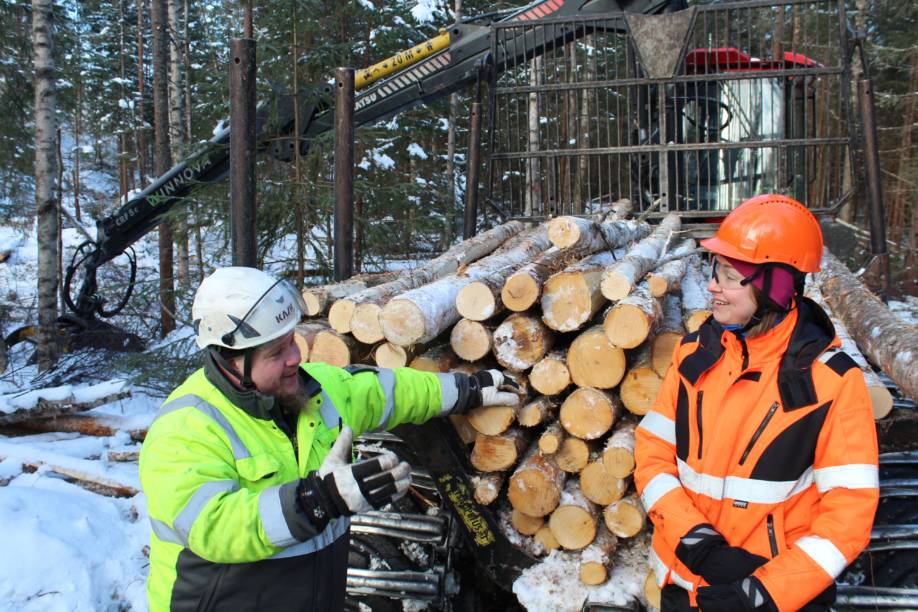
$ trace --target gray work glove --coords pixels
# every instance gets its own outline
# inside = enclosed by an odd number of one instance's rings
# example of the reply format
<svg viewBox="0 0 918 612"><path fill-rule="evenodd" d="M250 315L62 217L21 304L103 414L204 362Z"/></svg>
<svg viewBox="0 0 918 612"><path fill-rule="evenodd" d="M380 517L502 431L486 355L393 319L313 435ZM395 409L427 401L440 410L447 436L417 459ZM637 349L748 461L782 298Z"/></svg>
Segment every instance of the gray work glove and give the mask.
<svg viewBox="0 0 918 612"><path fill-rule="evenodd" d="M318 470L310 473L301 483L298 492L301 507L315 523L327 522L331 518L356 514L379 508L403 496L411 483L410 466L405 462L401 462L393 452L385 452L375 457L350 464L353 433L350 427L344 427Z"/></svg>
<svg viewBox="0 0 918 612"><path fill-rule="evenodd" d="M479 406L510 406L517 405L521 399L517 393L520 388L518 383L497 369L479 371L472 375L472 379L477 383L481 398Z"/></svg>

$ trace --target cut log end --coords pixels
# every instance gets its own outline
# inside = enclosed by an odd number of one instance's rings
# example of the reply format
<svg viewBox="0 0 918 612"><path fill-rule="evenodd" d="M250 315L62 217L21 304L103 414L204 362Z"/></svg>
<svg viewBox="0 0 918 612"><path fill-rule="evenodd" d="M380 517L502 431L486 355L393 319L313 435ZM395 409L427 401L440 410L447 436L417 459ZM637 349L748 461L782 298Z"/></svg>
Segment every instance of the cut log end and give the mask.
<svg viewBox="0 0 918 612"><path fill-rule="evenodd" d="M612 396L599 390L590 388L579 388L569 395L562 405L560 412L560 419L564 428L573 435L585 440L597 439L606 433L612 426L620 413L620 403Z"/></svg>
<svg viewBox="0 0 918 612"><path fill-rule="evenodd" d="M607 471L602 461L596 461L585 466L580 475L581 490L585 497L596 504L608 505L622 498L627 488L627 481L613 476Z"/></svg>
<svg viewBox="0 0 918 612"><path fill-rule="evenodd" d="M616 274L606 274L602 280L601 287L602 294L608 299L612 301L616 301L624 299L630 294L634 287L630 279L625 278Z"/></svg>
<svg viewBox="0 0 918 612"><path fill-rule="evenodd" d="M632 495L612 503L606 507L603 513L604 522L608 530L613 534L622 538L629 538L635 536L644 528L646 521L646 514L639 499Z"/></svg>
<svg viewBox="0 0 918 612"><path fill-rule="evenodd" d="M303 290L302 295L306 308L305 315L309 317L317 316L321 314L324 304L315 293L309 290Z"/></svg>
<svg viewBox="0 0 918 612"><path fill-rule="evenodd" d="M492 332L480 322L467 319L462 319L452 328L450 336L450 345L457 356L464 360L472 362L480 360L491 352L492 344Z"/></svg>
<svg viewBox="0 0 918 612"><path fill-rule="evenodd" d="M649 366L635 367L628 371L621 384L620 393L621 400L629 411L637 415L644 415L649 411L655 401L662 383L661 377Z"/></svg>
<svg viewBox="0 0 918 612"><path fill-rule="evenodd" d="M346 340L335 332L327 331L323 331L316 334L311 350L309 362L320 362L343 368L351 364L351 347Z"/></svg>
<svg viewBox="0 0 918 612"><path fill-rule="evenodd" d="M402 346L409 346L417 343L422 340L427 332L425 315L416 304L407 300L396 299L391 301L383 308L379 318L381 326L387 340Z"/></svg>
<svg viewBox="0 0 918 612"><path fill-rule="evenodd" d="M712 313L710 310L698 310L692 312L687 315L684 322L687 333L692 333L696 331Z"/></svg>
<svg viewBox="0 0 918 612"><path fill-rule="evenodd" d="M548 235L549 239L553 245L559 248L566 248L574 245L581 239L581 233L580 228L575 219L570 217L558 217L548 222Z"/></svg>
<svg viewBox="0 0 918 612"><path fill-rule="evenodd" d="M466 414L470 425L480 433L491 436L500 434L507 430L513 422L516 414L516 408L509 406L489 406L472 409Z"/></svg>
<svg viewBox="0 0 918 612"><path fill-rule="evenodd" d="M535 364L530 374L529 380L531 385L534 390L545 395L557 395L566 389L571 383L571 378L569 369L563 359L554 358L550 355Z"/></svg>
<svg viewBox="0 0 918 612"><path fill-rule="evenodd" d="M608 577L608 573L605 566L601 563L596 561L581 562L580 571L580 579L583 584L594 586L605 583Z"/></svg>
<svg viewBox="0 0 918 612"><path fill-rule="evenodd" d="M657 578L653 570L650 569L644 582L643 591L645 599L650 606L657 610L661 610L661 602L662 600L661 589L658 583Z"/></svg>
<svg viewBox="0 0 918 612"><path fill-rule="evenodd" d="M675 348L681 341L683 334L676 332L663 332L654 337L651 350L651 367L660 377L664 377L670 365Z"/></svg>
<svg viewBox="0 0 918 612"><path fill-rule="evenodd" d="M527 274L519 273L509 277L502 288L501 297L503 303L510 311L521 312L527 310L538 301L540 295L541 285L534 278Z"/></svg>
<svg viewBox="0 0 918 612"><path fill-rule="evenodd" d="M334 330L340 333L349 333L353 330L351 322L357 305L353 302L346 299L335 300L329 310L328 317L328 322Z"/></svg>
<svg viewBox="0 0 918 612"><path fill-rule="evenodd" d="M518 510L514 509L511 514L511 523L515 530L524 535L535 535L544 525L544 517L533 517L523 513Z"/></svg>
<svg viewBox="0 0 918 612"><path fill-rule="evenodd" d="M650 332L652 321L644 310L636 306L628 304L621 304L609 310L603 322L603 328L608 339L616 346L627 349L639 346L647 337Z"/></svg>
<svg viewBox="0 0 918 612"><path fill-rule="evenodd" d="M549 522L550 529L561 546L568 550L581 550L590 544L596 536L597 525L594 515L587 509L578 505L564 505L557 508L551 515Z"/></svg>
<svg viewBox="0 0 918 612"><path fill-rule="evenodd" d="M460 316L473 321L483 321L491 317L497 312L498 304L490 287L485 282L475 281L462 288L456 298L456 306Z"/></svg>
<svg viewBox="0 0 918 612"><path fill-rule="evenodd" d="M356 306L352 313L350 324L351 332L356 339L361 342L367 344L374 344L384 339L384 336L380 322L380 314L382 309L378 304L372 303L364 303Z"/></svg>
<svg viewBox="0 0 918 612"><path fill-rule="evenodd" d="M405 347L402 347L389 342L383 342L374 350L374 359L377 366L390 369L407 366L409 355Z"/></svg>
<svg viewBox="0 0 918 612"><path fill-rule="evenodd" d="M578 387L592 387L600 389L611 389L620 383L625 373L626 361L624 350L611 342L601 327L596 326L579 335L572 343L567 354L567 366L570 372L571 379Z"/></svg>

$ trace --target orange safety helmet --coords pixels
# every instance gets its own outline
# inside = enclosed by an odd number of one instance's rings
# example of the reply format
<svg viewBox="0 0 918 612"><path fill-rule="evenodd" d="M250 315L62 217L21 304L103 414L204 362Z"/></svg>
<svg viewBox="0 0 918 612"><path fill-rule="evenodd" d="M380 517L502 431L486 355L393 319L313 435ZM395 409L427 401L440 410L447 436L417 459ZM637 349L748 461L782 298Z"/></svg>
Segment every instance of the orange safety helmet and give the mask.
<svg viewBox="0 0 918 612"><path fill-rule="evenodd" d="M787 196L776 194L764 194L748 199L726 216L714 237L700 241L701 246L719 255L755 264L774 263L786 264L804 273L819 271L823 253L823 241L821 229L815 216L802 204Z"/></svg>

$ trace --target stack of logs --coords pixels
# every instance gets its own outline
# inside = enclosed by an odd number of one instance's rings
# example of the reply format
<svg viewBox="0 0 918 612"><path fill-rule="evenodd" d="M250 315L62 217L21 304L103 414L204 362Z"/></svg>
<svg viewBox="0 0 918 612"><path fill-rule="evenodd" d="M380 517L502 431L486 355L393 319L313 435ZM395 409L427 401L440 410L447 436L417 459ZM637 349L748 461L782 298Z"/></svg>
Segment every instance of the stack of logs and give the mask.
<svg viewBox="0 0 918 612"><path fill-rule="evenodd" d="M503 503L514 540L537 555L559 548L581 554L581 580L589 585L605 582L609 560L620 538L631 538L646 528L645 512L632 487L634 432L639 419L652 406L676 345L710 315L707 278L694 240L685 236L679 216L670 214L654 225L628 218L631 205L624 199L593 218L560 217L532 228L514 220L462 243L417 269L386 277L364 277L356 281L306 290L312 321L298 326L299 342L305 358L343 366L356 362L441 372L460 370L470 372L498 365L522 384L520 406L481 408L464 417L452 417L460 436L469 446L477 501L484 505ZM888 412L893 399L875 376L869 378L877 418ZM658 601L659 592L651 575L644 586L649 601ZM872 375L853 342L843 347Z"/></svg>

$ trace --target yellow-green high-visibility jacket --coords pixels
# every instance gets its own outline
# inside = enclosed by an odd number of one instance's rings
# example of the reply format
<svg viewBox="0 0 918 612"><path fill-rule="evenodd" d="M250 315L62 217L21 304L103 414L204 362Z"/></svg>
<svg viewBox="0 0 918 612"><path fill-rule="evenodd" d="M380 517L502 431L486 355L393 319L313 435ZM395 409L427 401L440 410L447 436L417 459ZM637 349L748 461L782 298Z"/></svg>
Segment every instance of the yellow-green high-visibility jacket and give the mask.
<svg viewBox="0 0 918 612"><path fill-rule="evenodd" d="M451 374L436 374L403 368L388 370L360 366L347 370L319 363L303 364L301 375L311 398L298 417L295 432L289 430L274 401L254 391L239 392L219 372L210 358L205 368L194 373L167 398L146 436L140 456L140 475L152 525L148 594L150 610L326 610L343 608L346 576L348 518L334 519L320 534L296 505L296 488L300 478L319 468L339 432L341 420L358 435L366 431L388 429L407 422L420 423L451 410L457 401L457 379Z"/></svg>

